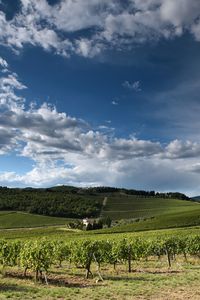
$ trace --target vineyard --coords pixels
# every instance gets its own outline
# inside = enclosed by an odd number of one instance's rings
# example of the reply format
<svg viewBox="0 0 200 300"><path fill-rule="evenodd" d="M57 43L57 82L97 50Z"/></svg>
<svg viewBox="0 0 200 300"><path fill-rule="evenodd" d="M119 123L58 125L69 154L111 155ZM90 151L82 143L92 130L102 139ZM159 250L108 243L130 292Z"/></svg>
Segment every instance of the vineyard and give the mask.
<svg viewBox="0 0 200 300"><path fill-rule="evenodd" d="M17 267L23 270L24 278L28 271L34 272L35 281L39 280L44 281L48 284L48 272L52 266L57 266L61 267L64 262L77 267L85 269L85 277L93 276L90 265L95 264L97 268L96 272L100 280L104 281L101 272L101 265L107 264L112 265L115 271L118 264L122 264L127 265L129 274L132 270L132 261L146 261L151 258L160 260L162 257L166 257L166 261L170 269L177 256L183 256L185 262L187 262L191 256L200 259L200 235L189 237L171 237L159 239L150 239L150 240L138 238L134 239L100 240L95 241L87 240L67 242L61 241L52 241L45 239L24 242L20 241L6 241L2 240L0 243L0 261L5 271L6 267Z"/></svg>
<svg viewBox="0 0 200 300"><path fill-rule="evenodd" d="M198 287L200 276L200 221L199 217L200 207L198 203L180 199L164 198L118 193L95 195L96 191L86 191L91 199L97 197L100 204L106 196L107 201L101 212L102 216L111 215L113 219L113 226L98 230L86 231L69 228L67 225L72 219L38 215L20 211L0 211L0 300L11 299L29 299L52 300L57 299L78 300L96 300L103 299L121 300L152 299L156 300L167 299L200 299L200 293ZM85 197L81 194L75 194L75 197ZM52 196L58 193L57 188L54 194L51 190ZM73 192L67 196L74 197ZM43 195L43 191L38 191Z"/></svg>

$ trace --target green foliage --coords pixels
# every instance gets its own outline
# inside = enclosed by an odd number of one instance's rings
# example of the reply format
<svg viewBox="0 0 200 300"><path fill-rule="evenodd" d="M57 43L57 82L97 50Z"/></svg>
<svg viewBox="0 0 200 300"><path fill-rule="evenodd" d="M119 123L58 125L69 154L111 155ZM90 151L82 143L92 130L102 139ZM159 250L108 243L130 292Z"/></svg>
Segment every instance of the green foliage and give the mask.
<svg viewBox="0 0 200 300"><path fill-rule="evenodd" d="M15 241L14 242L0 241L0 262L5 266L18 266L22 267L26 270L29 269L35 272L35 277L37 281L42 271L47 272L51 265L69 261L79 267L85 268L86 272L86 278L88 278L91 273L92 276L91 267L92 262L100 264L105 263L115 264L118 263L128 263L128 269L131 273L131 261L136 260L147 259L151 256L166 256L170 268L176 255L181 254L185 255L189 254L200 258L200 236L197 235L189 238L177 236L165 236L161 238L147 239L137 238L133 239L129 238L123 239L119 238L114 241L108 240L96 240L94 241L86 239L79 241L68 242L61 241L39 240L23 242Z"/></svg>
<svg viewBox="0 0 200 300"><path fill-rule="evenodd" d="M1 241L0 244L0 261L3 266L13 266L18 265L20 252L21 252L22 245L20 241L6 242L8 241Z"/></svg>
<svg viewBox="0 0 200 300"><path fill-rule="evenodd" d="M50 241L41 240L41 241L28 242L23 245L20 252L20 265L26 269L30 269L34 271L35 273L35 279L38 280L39 276L39 272L41 275L43 271L47 272L49 268L53 263L54 262L54 258L53 254L54 246Z"/></svg>
<svg viewBox="0 0 200 300"><path fill-rule="evenodd" d="M53 243L53 252L54 262L58 263L59 265L60 267L63 261L68 261L70 259L71 251L69 245L63 241L57 241Z"/></svg>
<svg viewBox="0 0 200 300"><path fill-rule="evenodd" d="M151 198L158 203L160 198L166 200L165 204L173 198L188 200L190 199L183 194L177 193L166 193L160 194L153 191L145 191L129 190L110 187L77 188L70 186L61 186L59 187L55 187L44 189L39 189L27 188L23 189L15 188L0 187L0 210L4 210L23 211L35 214L64 217L76 218L93 217L98 217L101 211L103 199L103 196L108 196L109 200L109 204L105 206L108 211L110 203L110 197L115 199L115 211L118 205L116 198L120 198L121 204L124 208L126 197L139 199L144 198L148 198L148 203L151 208ZM130 217L127 214L127 213L138 209L134 205L129 208L127 206L126 218ZM119 214L120 208L118 210L118 216L110 214L109 215L112 219L116 218L118 219L123 216ZM106 220L108 228L111 224L109 219ZM138 205L142 201L137 201Z"/></svg>
<svg viewBox="0 0 200 300"><path fill-rule="evenodd" d="M0 187L0 210L6 210L23 211L31 213L52 216L66 217L75 218L92 217L98 216L101 208L101 204L102 200L97 197L75 194L71 188L68 192L66 190L53 188L51 189L14 189L4 188Z"/></svg>
<svg viewBox="0 0 200 300"><path fill-rule="evenodd" d="M189 254L198 256L200 259L200 236L195 236L188 239L188 245L187 249Z"/></svg>

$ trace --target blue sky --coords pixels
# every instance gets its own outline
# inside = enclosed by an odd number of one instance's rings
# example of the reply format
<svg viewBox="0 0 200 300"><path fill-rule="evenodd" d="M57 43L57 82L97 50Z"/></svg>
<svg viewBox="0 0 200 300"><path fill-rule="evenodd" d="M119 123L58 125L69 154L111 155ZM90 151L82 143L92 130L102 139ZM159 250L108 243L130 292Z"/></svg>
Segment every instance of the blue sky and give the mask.
<svg viewBox="0 0 200 300"><path fill-rule="evenodd" d="M69 184L81 186L106 185L160 191L178 191L193 195L200 193L200 142L199 138L200 88L200 4L198 0L149 0L145 1L133 0L126 1L114 0L75 1L71 0L52 1L42 0L28 0L10 1L0 0L0 185L15 186L49 186L63 184Z"/></svg>

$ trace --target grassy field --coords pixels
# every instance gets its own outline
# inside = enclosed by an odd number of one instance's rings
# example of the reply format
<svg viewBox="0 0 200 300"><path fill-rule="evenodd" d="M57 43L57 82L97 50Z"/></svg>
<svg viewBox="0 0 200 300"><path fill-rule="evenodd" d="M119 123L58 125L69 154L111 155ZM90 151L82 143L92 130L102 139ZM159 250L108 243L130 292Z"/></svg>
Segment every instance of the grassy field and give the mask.
<svg viewBox="0 0 200 300"><path fill-rule="evenodd" d="M133 262L132 272L127 274L127 265L118 263L116 272L111 265L101 265L101 271L104 281L98 282L97 266L93 264L92 269L95 277L88 280L84 278L85 270L65 263L62 267L53 266L50 270L48 276L49 286L42 283L35 283L32 278L33 274L29 271L27 280L22 275L23 269L6 267L0 271L0 299L39 299L43 300L66 299L75 300L79 299L98 300L102 299L117 300L136 300L149 299L156 300L166 299L182 300L189 299L200 300L200 294L199 288L200 270L199 259L190 256L187 263L181 255L173 261L172 268L168 268L166 256L159 261L156 257ZM45 238L52 240L72 241L85 239L98 240L110 240L139 237L145 239L172 236L181 236L185 237L200 234L200 204L187 201L171 199L146 198L130 196L121 196L107 197L107 202L103 212L104 216L109 215L118 222L117 226L101 230L91 231L69 230L66 225L69 219L42 216L16 212L0 211L0 239L12 240L17 239L27 240ZM133 218L132 223L124 224L119 219ZM134 221L134 217L140 220Z"/></svg>
<svg viewBox="0 0 200 300"><path fill-rule="evenodd" d="M66 235L75 238L75 236L96 236L104 234L122 233L123 234L130 232L148 231L169 228L175 228L200 226L200 205L192 202L179 200L172 200L173 205L169 208L167 213L160 214L153 217L147 217L142 219L138 219L138 221L132 221L128 225L118 220L118 225L110 228L88 232L76 230L70 230L65 226L69 221L71 219L42 216L16 212L0 212L0 238L31 238L48 236L61 237ZM34 227L42 227L45 226L44 228L38 228L34 229ZM154 213L156 214L157 209L154 209ZM180 207L176 205L180 202ZM6 228L10 230L2 230ZM21 228L20 230L16 230L17 228ZM145 199L146 202L150 200Z"/></svg>
<svg viewBox="0 0 200 300"><path fill-rule="evenodd" d="M199 262L192 258L188 263L184 263L180 257L173 265L172 269L169 270L165 260L158 261L156 260L142 261L134 265L134 271L131 273L127 273L127 266L118 264L116 272L111 266L102 266L101 271L104 281L102 282L97 282L96 266L91 267L95 277L88 280L84 279L84 270L75 268L68 265L64 265L58 268L54 267L51 271L48 277L49 282L49 286L39 283L35 284L31 278L32 274L29 273L30 279L24 279L18 269L12 270L8 268L4 271L4 275L0 275L0 299L39 299L43 300L66 299L73 300L77 299L102 300L106 299L119 300L152 299L156 300L167 299L185 299L191 299L195 300L200 299L199 281L200 275L200 269Z"/></svg>
<svg viewBox="0 0 200 300"><path fill-rule="evenodd" d="M102 213L104 217L105 216L109 215L112 220L126 219L131 218L142 218L146 217L148 218L154 216L158 216L162 214L184 212L196 207L200 207L199 204L191 201L182 200L174 199L167 198L167 199L162 198L150 197L141 197L123 194L122 196L118 193L114 194L114 193L107 197L107 201Z"/></svg>
<svg viewBox="0 0 200 300"><path fill-rule="evenodd" d="M45 216L30 214L21 212L9 211L1 211L0 214L0 229L12 228L27 227L36 227L53 225L66 224L70 221L66 218L61 218Z"/></svg>
<svg viewBox="0 0 200 300"><path fill-rule="evenodd" d="M123 224L123 222L118 222L119 226L117 226L104 230L106 229L100 230L103 232L126 232L135 231L152 230L168 228L175 228L182 227L195 226L200 225L200 205L196 205L198 206L190 206L186 209L181 210L177 210L163 214L161 214L152 218L146 218L136 221L134 221L129 224Z"/></svg>
<svg viewBox="0 0 200 300"><path fill-rule="evenodd" d="M18 268L13 268L7 267L1 270L0 281L0 299L30 299L53 300L58 299L75 300L79 299L100 300L104 299L115 300L151 300L160 300L169 299L171 300L200 299L199 283L200 275L199 258L189 257L186 263L183 257L179 256L173 261L172 268L168 268L166 255L159 260L155 258L149 258L148 261L144 260L133 262L132 267L132 273L127 273L127 264L123 264L118 263L116 272L111 265L101 265L101 274L104 280L103 282L98 282L97 266L93 264L91 269L95 277L88 280L84 279L85 274L85 270L69 264L64 264L60 267L54 266L49 270L48 279L48 286L43 283L35 283L33 280L33 274L29 271L27 280L23 276L23 270ZM98 231L85 232L79 231L69 231L66 227L60 226L51 226L42 228L3 230L0 231L0 238L15 239L24 239L29 240L30 238L37 239L45 237L52 240L57 240L70 241L84 239L101 240L139 237L145 239L169 236L188 236L200 234L200 226L159 230L154 230L138 232L110 233L101 233Z"/></svg>
<svg viewBox="0 0 200 300"><path fill-rule="evenodd" d="M200 234L200 226L187 227L155 230L139 231L126 231L113 232L109 230L82 231L78 230L70 230L65 226L46 226L42 228L24 228L16 229L0 230L0 239L7 239L11 240L16 239L20 240L21 239L31 239L50 238L55 240L59 239L68 240L85 239L85 238L94 240L101 239L118 239L119 237L123 238L128 237L126 238L133 237L142 237L146 238L157 237L161 237L167 235L171 236L172 235L190 236L193 235Z"/></svg>
<svg viewBox="0 0 200 300"><path fill-rule="evenodd" d="M108 195L106 203L101 213L101 217L110 216L112 220L115 220L120 225L110 230L125 231L131 231L155 229L176 227L200 225L200 203L189 201L173 199L167 199L152 197L140 197L125 195L121 195L118 193L113 193ZM2 228L36 227L54 225L67 224L70 219L66 218L53 217L30 214L22 212L8 211L0 211L0 229ZM118 222L122 219L133 219L133 221L138 221L124 227L123 222ZM105 195L101 195L103 200Z"/></svg>

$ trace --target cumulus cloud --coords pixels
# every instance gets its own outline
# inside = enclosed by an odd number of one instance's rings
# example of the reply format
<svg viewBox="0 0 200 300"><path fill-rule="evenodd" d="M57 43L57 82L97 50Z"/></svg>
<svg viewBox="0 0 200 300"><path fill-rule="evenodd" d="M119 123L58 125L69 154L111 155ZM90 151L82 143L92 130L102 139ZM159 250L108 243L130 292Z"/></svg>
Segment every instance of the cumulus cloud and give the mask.
<svg viewBox="0 0 200 300"><path fill-rule="evenodd" d="M16 92L17 90L21 90L26 89L26 86L20 82L20 81L16 73L12 73L8 71L10 73L6 76L4 76L0 77L0 109L6 108L8 109L15 110L21 107L23 107L24 101L23 97L17 95Z"/></svg>
<svg viewBox="0 0 200 300"><path fill-rule="evenodd" d="M200 143L192 141L174 140L165 145L155 141L138 139L134 137L121 138L116 136L113 128L109 126L111 121L107 121L107 125L102 125L95 129L85 121L58 111L55 107L47 103L38 106L32 103L28 108L25 99L16 94L26 87L19 79L17 74L10 72L0 78L0 155L13 154L30 159L33 163L32 169L24 174L19 174L15 172L0 172L0 185L45 186L60 184L71 184L83 186L94 185L109 185L151 189L191 191L198 182L200 151Z"/></svg>
<svg viewBox="0 0 200 300"><path fill-rule="evenodd" d="M4 69L8 68L8 64L6 60L1 57L0 58L0 67L2 67Z"/></svg>
<svg viewBox="0 0 200 300"><path fill-rule="evenodd" d="M5 154L16 148L17 146L15 131L11 129L7 128L0 127L0 155L1 155Z"/></svg>
<svg viewBox="0 0 200 300"><path fill-rule="evenodd" d="M200 157L200 144L195 142L187 141L184 142L179 140L175 140L171 142L170 142L166 148L166 151L165 156L172 159L177 158L187 158L196 157Z"/></svg>
<svg viewBox="0 0 200 300"><path fill-rule="evenodd" d="M27 44L34 46L40 46L46 51L53 51L59 55L68 56L75 53L84 57L93 57L99 54L106 49L113 49L120 50L129 48L136 44L154 40L174 38L188 32L193 35L196 40L199 41L200 31L199 21L200 11L200 4L199 0L179 0L175 1L171 0L153 0L143 1L135 0L125 1L115 0L107 1L105 0L81 1L62 0L51 6L47 0L20 0L21 4L20 10L11 20L7 20L4 12L0 11L0 43L13 49L16 53Z"/></svg>

